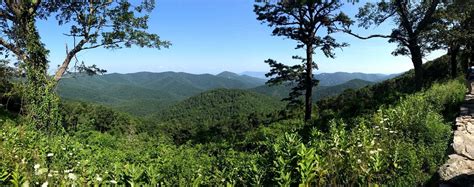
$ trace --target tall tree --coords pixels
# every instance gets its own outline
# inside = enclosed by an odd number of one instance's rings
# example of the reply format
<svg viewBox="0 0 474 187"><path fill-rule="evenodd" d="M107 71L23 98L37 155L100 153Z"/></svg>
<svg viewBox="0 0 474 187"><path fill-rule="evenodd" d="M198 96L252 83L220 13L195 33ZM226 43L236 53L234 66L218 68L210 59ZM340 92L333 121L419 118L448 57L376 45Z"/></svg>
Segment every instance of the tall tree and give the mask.
<svg viewBox="0 0 474 187"><path fill-rule="evenodd" d="M443 2L436 14L437 21L434 26L429 35L431 44L434 49L447 49L450 57L451 69L451 74L453 78L457 76L458 68L458 63L457 59L461 52L464 51L469 52L471 45L474 40L474 4L469 0L457 0L455 1L449 1ZM463 69L467 69L467 67L463 67Z"/></svg>
<svg viewBox="0 0 474 187"><path fill-rule="evenodd" d="M359 12L356 16L359 22L359 26L368 29L373 25L378 26L387 21L387 20L391 20L397 25L392 30L391 34L386 35L380 34L376 34L365 37L359 35L352 32L349 27L344 28L346 32L360 39L381 38L388 38L390 43L397 43L398 45L397 49L391 53L394 55L406 55L411 57L415 72L415 80L417 88L421 88L423 83L423 58L431 49L428 42L426 42L427 36L435 20L434 15L441 0L423 0L419 1L405 0L383 0L376 3L368 3L359 9Z"/></svg>
<svg viewBox="0 0 474 187"><path fill-rule="evenodd" d="M291 101L297 101L300 96L304 93L305 97L304 101L305 105L305 121L310 121L312 113L312 93L313 87L317 85L318 81L313 78L313 69L317 69L317 64L313 61L313 56L315 49L319 49L324 53L326 57L333 58L335 57L334 49L347 46L347 43L337 43L331 34L335 32L338 24L348 24L352 21L343 12L335 13L343 4L337 0L284 0L271 2L269 1L257 2L254 7L254 11L257 15L257 19L273 28L272 35L286 37L298 42L296 49L304 48L306 51L306 58L296 56L293 58L303 60L301 65L288 66L270 59L266 61L271 67L271 71L266 75L272 78L266 83L273 84L279 84L285 82L296 83L292 90L288 99Z"/></svg>
<svg viewBox="0 0 474 187"><path fill-rule="evenodd" d="M58 109L54 105L55 99L46 102L47 94L53 93L54 83L47 83L51 81L47 74L48 62L48 51L43 43L36 25L38 20L56 19L59 26L70 26L69 32L64 34L73 38L72 50L67 50L65 59L55 75L54 80L58 81L68 68L71 61L80 51L102 47L110 49L134 46L159 48L163 46L167 47L170 43L160 40L157 34L147 33L148 15L154 7L154 1L144 1L136 6L125 0L107 1L80 1L62 2L34 0L6 0L0 2L0 30L1 36L0 41L1 50L7 54L13 54L17 57L19 66L26 76L25 94L26 104L33 107L28 107L27 112L32 115L33 121L42 121L43 116ZM49 102L51 105L38 107ZM48 126L47 123L38 126Z"/></svg>

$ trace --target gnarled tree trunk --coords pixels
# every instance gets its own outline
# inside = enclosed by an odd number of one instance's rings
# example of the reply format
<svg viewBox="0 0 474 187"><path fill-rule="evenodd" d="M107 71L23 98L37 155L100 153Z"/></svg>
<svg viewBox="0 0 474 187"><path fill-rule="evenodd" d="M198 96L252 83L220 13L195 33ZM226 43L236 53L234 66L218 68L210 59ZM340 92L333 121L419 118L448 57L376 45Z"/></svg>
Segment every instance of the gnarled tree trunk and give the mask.
<svg viewBox="0 0 474 187"><path fill-rule="evenodd" d="M448 53L450 57L451 71L451 75L453 78L457 77L457 67L458 62L457 61L457 57L459 53L460 47L456 45L452 45L448 50Z"/></svg>
<svg viewBox="0 0 474 187"><path fill-rule="evenodd" d="M421 48L417 45L413 45L413 46L409 48L409 49L411 53L411 59L414 66L415 76L415 81L416 87L417 89L421 89L423 86L423 81L424 73L422 56L421 52Z"/></svg>

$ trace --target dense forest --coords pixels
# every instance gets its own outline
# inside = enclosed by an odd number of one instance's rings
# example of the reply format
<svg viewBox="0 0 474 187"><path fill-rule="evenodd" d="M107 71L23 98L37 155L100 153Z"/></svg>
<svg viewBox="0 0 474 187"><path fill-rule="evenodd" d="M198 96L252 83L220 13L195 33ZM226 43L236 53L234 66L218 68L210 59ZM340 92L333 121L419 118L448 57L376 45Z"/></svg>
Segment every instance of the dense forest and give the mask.
<svg viewBox="0 0 474 187"><path fill-rule="evenodd" d="M474 5L470 0L448 1L419 1L397 0L370 2L361 6L355 18L344 14L342 6L359 6L359 1L317 0L255 1L254 10L256 19L272 29L272 35L296 41L296 50L304 51L305 57L293 56L300 63L289 65L270 59L263 61L271 67L265 79L225 71L216 75L169 72L155 73L107 74L95 65L74 62L77 54L97 48L115 49L141 47L173 50L171 43L148 31L149 15L155 5L155 1L144 1L138 4L120 0L91 2L0 1L0 49L4 57L0 65L0 185L11 186L286 186L432 186L441 184L438 169L447 160L453 135L452 129L466 95L469 63L474 61ZM398 45L393 54L408 56L414 68L404 73L391 75L351 73L316 74L318 58L335 58L335 49L349 47L348 43L340 43L333 37L335 32L360 39L383 38ZM74 45L66 50L66 57L53 74L49 72L49 51L42 42L37 23L48 19L56 20L58 28L66 28L66 36L74 39ZM366 29L379 25L388 20L393 22L390 35L375 34L362 37L353 31L356 26ZM431 61L423 62L424 57L434 50L447 50L447 54Z"/></svg>

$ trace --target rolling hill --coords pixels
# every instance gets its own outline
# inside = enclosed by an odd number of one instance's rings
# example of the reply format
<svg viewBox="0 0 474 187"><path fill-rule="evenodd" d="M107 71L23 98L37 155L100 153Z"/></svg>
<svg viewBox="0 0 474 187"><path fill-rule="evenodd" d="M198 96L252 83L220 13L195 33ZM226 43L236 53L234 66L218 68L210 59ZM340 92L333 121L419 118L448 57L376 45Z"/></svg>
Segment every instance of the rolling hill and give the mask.
<svg viewBox="0 0 474 187"><path fill-rule="evenodd" d="M337 95L348 89L356 89L375 84L376 83L358 79L353 79L341 84L333 86L318 86L313 88L313 100L316 101L320 100L326 97L333 96ZM287 97L290 91L291 87L286 85L280 85L272 86L265 85L250 89L252 91L263 94L279 98L281 99Z"/></svg>
<svg viewBox="0 0 474 187"><path fill-rule="evenodd" d="M370 82L379 82L396 77L397 76L401 74L380 74L360 73L336 72L334 73L325 73L315 74L315 79L320 80L319 86L334 86L340 84L342 84L351 80L358 79ZM264 72L245 71L247 72L242 72L241 75L245 75L262 79L266 79L265 74L265 72Z"/></svg>
<svg viewBox="0 0 474 187"><path fill-rule="evenodd" d="M144 115L155 112L179 101L208 90L220 88L246 89L258 86L263 85L265 81L257 78L246 76L242 76L228 72L224 72L218 75L204 74L197 75L187 73L165 72L161 73L139 72L140 73L122 74L115 73L97 76L85 76L67 77L61 80L58 87L58 92L63 99L91 102L107 105L123 111L138 115Z"/></svg>
<svg viewBox="0 0 474 187"><path fill-rule="evenodd" d="M246 75L240 75L225 71L216 75L208 74L194 74L178 72L164 72L160 73L142 72L126 74L121 74L115 73L96 76L77 75L73 76L69 75L60 81L58 87L58 92L62 98L67 100L97 103L139 116L143 116L155 113L189 97L194 96L207 91L220 88L249 90L270 96L281 98L288 96L289 87L281 86L269 87L264 85L266 80ZM324 97L337 95L347 89L357 89L373 83L364 79L377 80L383 79L384 75L374 74L334 73L336 74L325 74L323 79L327 82L334 79L331 84L338 83L351 77L362 77L362 79L349 80L341 84L330 86L318 86L315 90L315 100L319 100Z"/></svg>
<svg viewBox="0 0 474 187"><path fill-rule="evenodd" d="M176 143L182 143L191 140L201 142L205 142L221 138L230 138L230 136L239 136L253 128L252 117L265 116L282 109L285 105L279 99L250 91L237 89L214 89L216 90L207 91L179 102L178 103L148 117L149 121L159 122L158 128L171 135ZM151 127L155 126L152 123Z"/></svg>

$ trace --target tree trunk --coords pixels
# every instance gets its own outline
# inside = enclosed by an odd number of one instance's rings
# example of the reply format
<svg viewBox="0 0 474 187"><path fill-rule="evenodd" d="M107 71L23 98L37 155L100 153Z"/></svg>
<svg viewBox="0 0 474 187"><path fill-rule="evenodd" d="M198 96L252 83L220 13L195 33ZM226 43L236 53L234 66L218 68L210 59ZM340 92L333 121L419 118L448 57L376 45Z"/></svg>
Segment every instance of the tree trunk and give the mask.
<svg viewBox="0 0 474 187"><path fill-rule="evenodd" d="M417 89L421 89L423 86L423 78L424 70L422 65L423 65L421 50L421 49L419 46L415 45L414 46L409 48L410 49L412 62L414 66L415 76L415 81L416 87Z"/></svg>
<svg viewBox="0 0 474 187"><path fill-rule="evenodd" d="M448 49L448 53L450 56L451 70L451 74L452 78L456 78L457 76L457 66L458 62L457 61L457 57L459 53L459 46L455 45L453 45Z"/></svg>
<svg viewBox="0 0 474 187"><path fill-rule="evenodd" d="M312 69L313 71L313 66L312 62L313 62L312 58L313 52L313 48L312 44L307 44L306 47L306 57L307 55L306 62L306 78L305 83L306 87L305 100L305 116L304 120L306 121L310 121L311 120L312 112L312 97L313 83L312 85L313 80L313 76Z"/></svg>
<svg viewBox="0 0 474 187"><path fill-rule="evenodd" d="M468 65L471 66L474 62L474 45L471 45L470 50L470 63L472 63Z"/></svg>

